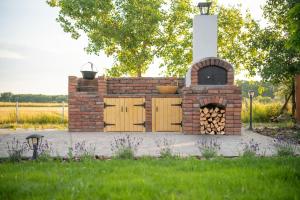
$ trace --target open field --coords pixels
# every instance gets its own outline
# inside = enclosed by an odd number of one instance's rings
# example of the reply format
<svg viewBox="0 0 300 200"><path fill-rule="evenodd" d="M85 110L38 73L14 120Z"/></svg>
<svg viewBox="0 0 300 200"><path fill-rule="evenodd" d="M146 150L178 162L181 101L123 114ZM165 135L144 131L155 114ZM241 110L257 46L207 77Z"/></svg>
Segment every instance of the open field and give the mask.
<svg viewBox="0 0 300 200"><path fill-rule="evenodd" d="M61 103L44 103L28 102L20 102L18 103L20 107L62 107L63 104ZM16 102L0 102L0 107L16 107ZM66 107L68 106L67 102L65 102L64 105Z"/></svg>
<svg viewBox="0 0 300 200"><path fill-rule="evenodd" d="M12 128L19 127L26 128L30 127L53 128L61 128L66 126L68 118L68 109L66 106L64 109L64 119L62 116L62 104L52 103L20 103L18 110L18 121L17 117L15 104L9 103L1 102L0 105L0 127L5 128Z"/></svg>
<svg viewBox="0 0 300 200"><path fill-rule="evenodd" d="M28 161L21 163L4 163L0 164L0 199L123 199L127 199L131 200L136 199L198 199L248 199L270 199L274 200L279 199L300 199L300 194L299 190L300 184L300 157L294 157L280 158L272 157L270 158L243 158L231 159L217 158L213 160L198 160L193 158L185 159L160 159L146 158L138 160L97 160L78 162L63 162L59 161L37 162Z"/></svg>

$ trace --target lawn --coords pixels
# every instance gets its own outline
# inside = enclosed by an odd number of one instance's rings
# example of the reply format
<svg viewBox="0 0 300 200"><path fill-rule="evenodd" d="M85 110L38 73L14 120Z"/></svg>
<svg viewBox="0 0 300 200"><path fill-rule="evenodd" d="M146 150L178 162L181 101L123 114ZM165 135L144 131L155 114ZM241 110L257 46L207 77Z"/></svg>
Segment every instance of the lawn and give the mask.
<svg viewBox="0 0 300 200"><path fill-rule="evenodd" d="M242 158L230 159L218 158L214 160L199 160L191 158L187 159L152 159L148 158L136 160L110 160L102 161L98 160L81 162L60 162L62 161L12 163L4 163L0 164L0 199L131 199L198 199L231 199L300 199L300 158L295 157L279 158Z"/></svg>

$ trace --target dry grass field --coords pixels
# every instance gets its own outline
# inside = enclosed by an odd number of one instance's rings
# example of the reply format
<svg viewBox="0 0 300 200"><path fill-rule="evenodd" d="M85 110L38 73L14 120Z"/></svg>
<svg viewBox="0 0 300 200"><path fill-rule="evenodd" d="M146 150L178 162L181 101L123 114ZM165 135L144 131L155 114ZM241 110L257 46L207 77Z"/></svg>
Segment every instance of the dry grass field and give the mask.
<svg viewBox="0 0 300 200"><path fill-rule="evenodd" d="M50 128L62 128L66 127L68 114L67 116L68 108L64 106L64 119L62 116L62 103L19 103L18 114L18 118L16 112L16 107L15 103L5 102L0 102L0 128L14 128L18 127L25 128L31 127Z"/></svg>

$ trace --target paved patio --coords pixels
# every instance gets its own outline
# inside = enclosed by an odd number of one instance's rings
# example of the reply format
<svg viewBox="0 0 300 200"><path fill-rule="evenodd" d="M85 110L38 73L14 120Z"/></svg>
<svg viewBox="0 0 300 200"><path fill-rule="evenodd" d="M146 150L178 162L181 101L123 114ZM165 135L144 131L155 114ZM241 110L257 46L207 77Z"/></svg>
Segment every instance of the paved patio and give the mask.
<svg viewBox="0 0 300 200"><path fill-rule="evenodd" d="M259 153L262 155L271 155L275 153L273 145L273 139L269 137L258 134L245 129L242 129L242 136L226 135L216 135L212 136L208 135L185 135L178 133L154 133L150 132L144 133L128 133L133 136L142 138L143 139L142 143L138 149L137 156L146 155L150 155L155 156L159 155L159 149L156 144L156 141L162 140L164 138L173 141L172 149L174 153L182 156L193 155L201 155L196 145L197 140L215 138L221 146L220 147L220 155L227 156L237 156L242 153L243 143L249 142L252 139L259 144L260 149ZM91 145L96 147L96 155L110 156L112 155L111 146L111 142L116 137L124 136L126 133L105 133L101 132L97 133L87 132L74 132L51 130L36 131L24 130L11 131L9 130L0 130L0 157L7 157L7 141L11 141L14 137L23 142L27 136L33 133L37 133L43 135L46 140L51 143L54 150L53 152L53 156L66 156L69 148L79 142L85 141L87 146ZM31 152L27 152L27 156L31 155Z"/></svg>

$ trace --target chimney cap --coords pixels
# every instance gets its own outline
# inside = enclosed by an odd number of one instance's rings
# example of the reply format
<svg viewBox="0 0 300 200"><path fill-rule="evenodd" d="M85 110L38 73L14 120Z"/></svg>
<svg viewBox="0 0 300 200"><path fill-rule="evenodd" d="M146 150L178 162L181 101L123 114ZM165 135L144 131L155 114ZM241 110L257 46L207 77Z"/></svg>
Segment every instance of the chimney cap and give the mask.
<svg viewBox="0 0 300 200"><path fill-rule="evenodd" d="M212 2L199 2L197 6L198 7L199 7L201 15L209 15L209 11L212 4Z"/></svg>

